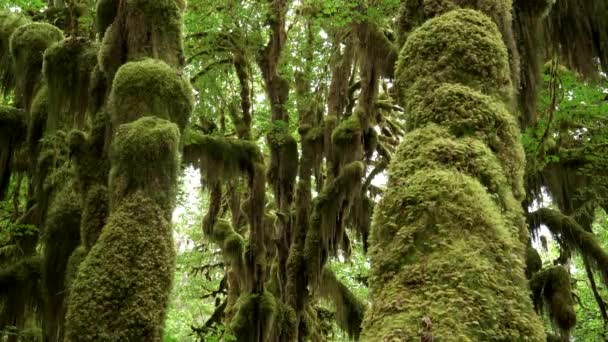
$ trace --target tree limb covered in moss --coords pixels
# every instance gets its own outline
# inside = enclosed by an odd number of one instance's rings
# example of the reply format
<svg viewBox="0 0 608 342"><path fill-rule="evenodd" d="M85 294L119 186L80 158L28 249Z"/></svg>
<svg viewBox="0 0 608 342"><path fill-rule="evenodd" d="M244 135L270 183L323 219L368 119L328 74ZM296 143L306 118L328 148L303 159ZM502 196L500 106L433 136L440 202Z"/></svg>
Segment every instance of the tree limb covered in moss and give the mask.
<svg viewBox="0 0 608 342"><path fill-rule="evenodd" d="M335 306L336 314L335 316L338 326L352 338L358 341L361 330L361 326L366 308L364 303L355 296L346 285L341 282L330 269L325 267L319 289L319 294L326 299L331 301Z"/></svg>
<svg viewBox="0 0 608 342"><path fill-rule="evenodd" d="M536 211L529 214L529 223L534 227L538 227L543 224L554 234L558 236L560 240L577 250L582 255L593 261L595 265L595 269L599 271L602 276L603 283L608 285L608 253L602 249L597 239L594 234L583 229L572 217L564 215L560 211L549 208L541 208Z"/></svg>

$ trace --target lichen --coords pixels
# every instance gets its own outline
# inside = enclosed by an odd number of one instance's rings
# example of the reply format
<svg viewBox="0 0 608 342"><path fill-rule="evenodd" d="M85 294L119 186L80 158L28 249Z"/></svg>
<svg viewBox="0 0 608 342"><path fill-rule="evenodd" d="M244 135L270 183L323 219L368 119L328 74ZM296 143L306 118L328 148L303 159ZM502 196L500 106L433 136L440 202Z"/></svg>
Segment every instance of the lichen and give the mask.
<svg viewBox="0 0 608 342"><path fill-rule="evenodd" d="M77 275L70 290L66 320L66 341L161 341L163 324L166 314L172 284L175 256L170 222L165 217L163 208L159 207L149 195L141 191L137 191L128 194L112 211L111 215L98 240L80 265Z"/></svg>
<svg viewBox="0 0 608 342"><path fill-rule="evenodd" d="M154 116L169 120L178 125L182 133L185 129L194 103L192 90L188 80L185 76L162 61L151 59L144 59L134 62L129 62L120 67L113 81L108 103L113 129L116 130L119 125L130 122L144 116Z"/></svg>
<svg viewBox="0 0 608 342"><path fill-rule="evenodd" d="M43 52L54 43L64 40L63 33L55 26L49 24L36 22L21 26L15 30L10 39L10 52L12 57L16 79L15 101L22 108L29 110L40 80L43 61Z"/></svg>
<svg viewBox="0 0 608 342"><path fill-rule="evenodd" d="M110 206L111 210L125 200L127 195L136 191L141 191L154 200L164 210L164 214L169 218L174 204L176 193L176 184L179 162L178 150L180 137L178 127L169 121L159 118L146 116L130 123L119 126L115 134L110 153L111 166L109 179L110 199Z"/></svg>

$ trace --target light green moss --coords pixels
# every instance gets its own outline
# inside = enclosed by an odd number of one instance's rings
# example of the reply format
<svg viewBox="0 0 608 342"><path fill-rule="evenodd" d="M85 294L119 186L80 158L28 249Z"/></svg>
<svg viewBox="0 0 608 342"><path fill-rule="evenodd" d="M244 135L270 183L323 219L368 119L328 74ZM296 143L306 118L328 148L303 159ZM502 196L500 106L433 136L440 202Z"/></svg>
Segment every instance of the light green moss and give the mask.
<svg viewBox="0 0 608 342"><path fill-rule="evenodd" d="M63 40L63 33L56 27L49 24L36 22L18 27L11 36L10 43L10 52L12 57L16 79L16 90L15 94L17 103L27 110L29 109L40 79L44 51L54 43Z"/></svg>
<svg viewBox="0 0 608 342"><path fill-rule="evenodd" d="M331 136L331 140L335 147L337 147L337 153L342 153L353 149L360 145L361 137L361 126L357 117L357 115L353 115L341 121L333 131Z"/></svg>
<svg viewBox="0 0 608 342"><path fill-rule="evenodd" d="M242 236L236 232L228 221L220 219L215 224L211 236L212 240L220 246L224 254L228 259L229 261L234 262L238 265L242 264L242 259L245 247L245 242Z"/></svg>
<svg viewBox="0 0 608 342"><path fill-rule="evenodd" d="M512 91L507 49L501 39L501 35L496 26L490 19L478 11L470 10L455 10L427 21L410 34L399 56L396 73L396 83L400 102L408 107L426 97L441 83L459 83L488 95L497 96L502 99L511 99Z"/></svg>
<svg viewBox="0 0 608 342"><path fill-rule="evenodd" d="M44 53L43 71L49 94L49 116L47 124L49 129L68 129L74 127L82 129L85 124L85 114L88 107L89 93L89 88L91 73L97 62L97 46L83 38L76 38L70 37L49 47Z"/></svg>
<svg viewBox="0 0 608 342"><path fill-rule="evenodd" d="M121 125L116 132L111 148L110 155L111 166L109 182L110 196L110 209L118 206L128 194L140 190L153 199L164 211L165 215L170 216L174 204L176 193L176 185L179 162L178 149L180 137L178 126L166 120L154 117L144 117L130 123Z"/></svg>
<svg viewBox="0 0 608 342"><path fill-rule="evenodd" d="M192 90L188 80L185 76L162 61L151 59L145 59L125 64L119 69L113 81L112 88L109 99L109 108L113 129L116 130L119 125L133 121L143 116L154 116L172 121L179 126L181 132L183 132L188 122L189 116L192 111L194 102Z"/></svg>
<svg viewBox="0 0 608 342"><path fill-rule="evenodd" d="M512 253L519 243L516 236L505 225L498 208L490 196L478 181L457 171L422 169L408 177L390 177L385 195L375 209L372 234L370 238L370 254L372 265L370 281L373 301L372 307L364 323L363 341L419 339L420 322L425 317L430 317L433 323L433 335L435 339L471 341L500 340L516 341L520 340L541 341L544 337L542 324L532 310L525 284L522 258ZM466 307L466 316L461 313Z"/></svg>
<svg viewBox="0 0 608 342"><path fill-rule="evenodd" d="M420 102L411 105L407 122L407 129L412 130L433 123L447 127L456 137L467 136L478 139L487 145L497 156L504 171L507 175L515 197L519 200L524 199L523 178L525 159L524 152L520 142L521 138L518 125L514 117L503 105L492 98L463 85L446 83L440 85L426 96L420 98Z"/></svg>
<svg viewBox="0 0 608 342"><path fill-rule="evenodd" d="M30 23L30 20L26 17L20 14L4 10L0 10L0 96L12 90L15 84L15 78L12 58L10 52L10 38L12 34L17 28L26 24Z"/></svg>
<svg viewBox="0 0 608 342"><path fill-rule="evenodd" d="M137 191L128 194L113 211L97 242L90 251L80 267L70 292L66 322L66 341L161 341L163 325L166 314L173 277L175 254L170 223L165 217L161 208L143 192Z"/></svg>

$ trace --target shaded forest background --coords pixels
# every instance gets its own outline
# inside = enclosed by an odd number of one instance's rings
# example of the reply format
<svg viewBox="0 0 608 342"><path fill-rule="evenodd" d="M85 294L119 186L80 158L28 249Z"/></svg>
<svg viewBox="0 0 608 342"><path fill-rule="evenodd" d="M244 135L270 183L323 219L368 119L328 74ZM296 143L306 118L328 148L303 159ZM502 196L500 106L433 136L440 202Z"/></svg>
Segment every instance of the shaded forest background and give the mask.
<svg viewBox="0 0 608 342"><path fill-rule="evenodd" d="M493 202L505 205L500 217L519 229L518 244L496 260L519 258L525 294L548 334L547 340L605 341L608 335L608 223L607 206L608 164L608 51L608 2L600 0L513 1L479 1L365 0L257 1L157 0L41 1L11 0L0 8L0 341L158 340L169 341L338 341L398 337L375 329L370 306L400 310L400 293L382 297L383 276L395 272L391 263L414 264L396 248L382 244L383 220L373 212L388 192L407 182L407 171L447 164L478 179ZM491 17L501 47L488 60L505 60L511 93L489 87L470 91L460 86L444 88L445 104L432 92L418 98L433 110L422 109L411 103L420 90L408 88L418 80L414 55L415 33L455 22L422 24L449 11L485 26L489 22L453 9L459 6L481 10ZM445 311L427 315L423 306L414 320L403 319L416 328L400 338L442 337ZM465 117L449 130L422 127L428 121L441 125L445 108ZM465 102L490 98L493 111L513 114L513 118L493 117ZM488 248L473 237L463 251ZM469 329L514 336L495 327ZM476 45L462 38L462 51ZM517 165L521 146L527 163ZM504 127L516 122L520 129L515 133ZM510 298L489 298L504 305ZM114 324L115 316L125 317L123 324ZM415 249L436 248L413 244ZM455 275L462 267L454 261Z"/></svg>

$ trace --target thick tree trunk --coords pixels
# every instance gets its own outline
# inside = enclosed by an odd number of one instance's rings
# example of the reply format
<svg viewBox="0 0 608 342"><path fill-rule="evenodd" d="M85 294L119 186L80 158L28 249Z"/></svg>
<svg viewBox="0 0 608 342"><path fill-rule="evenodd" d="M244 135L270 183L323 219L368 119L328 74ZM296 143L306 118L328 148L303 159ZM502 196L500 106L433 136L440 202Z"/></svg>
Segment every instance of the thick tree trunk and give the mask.
<svg viewBox="0 0 608 342"><path fill-rule="evenodd" d="M366 314L361 337L366 341L411 340L520 340L543 341L545 337L543 326L532 306L524 273L524 243L527 233L521 207L524 158L515 117L506 108L512 102L513 86L508 53L498 27L483 13L470 9L462 10L449 0L429 13L424 10L412 11L415 1L406 1L409 12L414 14L409 26L416 29L409 32L397 64L396 81L401 104L406 108L408 132L390 165L387 191L375 210L370 244L371 270L370 280L372 307ZM489 12L500 26L510 17L509 1L487 1L477 9ZM463 7L476 8L472 1Z"/></svg>

